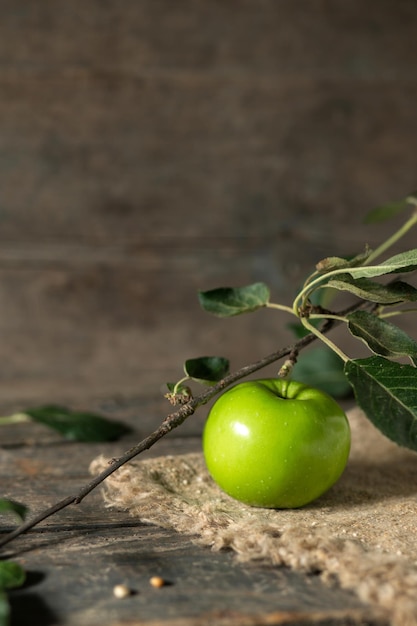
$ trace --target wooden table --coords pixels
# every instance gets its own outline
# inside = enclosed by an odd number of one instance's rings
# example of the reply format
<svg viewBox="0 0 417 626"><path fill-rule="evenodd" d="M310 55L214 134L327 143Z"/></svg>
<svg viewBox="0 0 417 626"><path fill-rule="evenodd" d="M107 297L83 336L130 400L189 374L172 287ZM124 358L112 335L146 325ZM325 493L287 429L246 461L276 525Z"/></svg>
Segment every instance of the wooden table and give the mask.
<svg viewBox="0 0 417 626"><path fill-rule="evenodd" d="M229 624L234 626L284 624L337 626L372 623L365 620L366 610L350 593L324 586L317 577L301 575L292 571L258 564L239 565L230 552L216 553L196 545L187 537L131 519L125 512L105 509L99 488L79 504L60 512L6 547L2 553L24 565L28 575L25 587L11 592L12 626L36 625L107 626L142 624L156 626ZM114 444L86 444L66 442L40 425L24 424L3 428L0 467L2 479L2 494L27 504L34 513L77 491L89 479L88 468L90 461L101 452L110 457L119 454L144 435L143 430L160 417L151 415L141 428ZM196 451L200 445L197 422L172 433L146 453L145 457ZM123 600L113 597L113 586L125 583L133 593ZM153 588L149 581L152 576L161 576L167 583L163 588ZM2 517L2 533L12 528L13 520Z"/></svg>
<svg viewBox="0 0 417 626"><path fill-rule="evenodd" d="M223 322L201 312L196 291L227 285L238 286L265 280L275 301L291 304L296 286L301 285L320 259L330 255L350 255L380 244L391 232L391 222L369 228L361 223L373 205L398 200L415 188L417 138L415 52L416 3L383 1L364 18L363 1L317 3L268 0L253 2L134 0L28 2L2 2L0 26L1 75L0 124L0 321L2 368L0 379L1 412L33 403L76 401L85 409L97 408L131 421L135 433L114 445L69 444L40 426L28 424L0 429L0 494L26 503L34 513L77 490L87 481L89 462L101 452L113 457L150 432L167 410L146 394L164 381L180 378L184 360L211 352L229 357L233 370L293 341L286 321L265 311ZM355 597L323 586L317 577L304 577L287 570L237 564L230 553L217 554L195 546L188 538L134 521L124 513L105 510L99 490L12 543L2 554L16 558L29 571L26 587L11 594L14 626L150 624L368 624ZM202 419L198 414L148 454L154 455L199 450ZM136 593L124 600L115 599L111 590L116 583L127 583ZM158 573L172 584L153 590L148 578ZM117 393L138 398L108 406L108 398ZM13 519L0 517L0 531L12 527ZM415 247L415 232L410 234L405 248ZM413 317L406 319L413 336Z"/></svg>

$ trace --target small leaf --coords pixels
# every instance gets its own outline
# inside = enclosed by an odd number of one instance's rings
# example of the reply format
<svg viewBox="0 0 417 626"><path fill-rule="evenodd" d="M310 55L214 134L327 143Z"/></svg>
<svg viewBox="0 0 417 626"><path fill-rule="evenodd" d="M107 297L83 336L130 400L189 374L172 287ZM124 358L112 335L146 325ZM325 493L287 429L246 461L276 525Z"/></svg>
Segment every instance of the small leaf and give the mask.
<svg viewBox="0 0 417 626"><path fill-rule="evenodd" d="M376 283L366 278L354 278L347 273L338 275L336 278L329 280L325 288L331 287L338 290L349 292L362 299L381 304L392 304L409 301L417 301L417 289L400 280L387 285Z"/></svg>
<svg viewBox="0 0 417 626"><path fill-rule="evenodd" d="M302 354L293 369L292 377L296 380L317 388L336 398L343 398L348 396L352 391L351 387L344 373L344 364L341 358L331 349L326 348L317 348Z"/></svg>
<svg viewBox="0 0 417 626"><path fill-rule="evenodd" d="M244 287L236 288L223 287L203 292L199 292L199 298L200 304L204 310L219 317L229 317L238 315L243 313L252 312L263 307L268 303L270 295L269 288L263 283L259 282Z"/></svg>
<svg viewBox="0 0 417 626"><path fill-rule="evenodd" d="M404 198L396 202L389 203L385 205L377 207L370 211L365 218L364 223L370 224L385 221L394 217L401 212L408 208L409 204L417 205L417 191Z"/></svg>
<svg viewBox="0 0 417 626"><path fill-rule="evenodd" d="M9 499L0 498L0 514L8 513L10 512L17 516L21 520L23 520L27 512L27 507L20 503Z"/></svg>
<svg viewBox="0 0 417 626"><path fill-rule="evenodd" d="M417 368L388 360L380 356L374 356L369 358L348 361L345 365L345 372L348 379L353 388L357 403L372 423L386 436L398 444L417 451Z"/></svg>
<svg viewBox="0 0 417 626"><path fill-rule="evenodd" d="M371 255L372 251L368 248L363 252L358 254L352 257L328 257L318 262L316 266L317 271L321 273L327 273L336 270L351 267L356 267L362 265L367 259Z"/></svg>
<svg viewBox="0 0 417 626"><path fill-rule="evenodd" d="M26 579L26 574L24 569L18 564L12 561L0 561L0 590L10 589L19 587L23 585Z"/></svg>
<svg viewBox="0 0 417 626"><path fill-rule="evenodd" d="M413 249L396 255L376 266L365 266L353 268L346 268L346 272L356 278L370 278L387 274L414 271L417 267L417 249Z"/></svg>
<svg viewBox="0 0 417 626"><path fill-rule="evenodd" d="M86 442L99 442L112 441L117 439L131 430L128 426L120 422L111 420L98 415L87 412L72 411L63 407L51 405L37 408L27 409L25 411L33 421L44 424L48 427L57 431L67 439Z"/></svg>
<svg viewBox="0 0 417 626"><path fill-rule="evenodd" d="M166 384L168 389L170 393L176 393L180 394L184 393L188 393L189 387L181 383L173 383L169 382L167 383Z"/></svg>
<svg viewBox="0 0 417 626"><path fill-rule="evenodd" d="M187 376L188 376L194 380L206 384L212 384L221 380L229 372L229 362L225 357L211 356L206 357L201 357L187 360L184 365L184 370Z"/></svg>
<svg viewBox="0 0 417 626"><path fill-rule="evenodd" d="M316 264L316 268L318 272L323 273L327 273L336 270L344 268L349 267L349 262L347 259L339 257L328 257L323 259Z"/></svg>
<svg viewBox="0 0 417 626"><path fill-rule="evenodd" d="M417 364L417 342L406 333L395 325L372 314L365 311L356 311L347 316L349 329L352 334L364 341L373 352L380 355L388 357L395 358L406 356L410 358L414 364Z"/></svg>
<svg viewBox="0 0 417 626"><path fill-rule="evenodd" d="M10 622L10 606L5 593L3 593L0 589L0 626L9 626Z"/></svg>
<svg viewBox="0 0 417 626"><path fill-rule="evenodd" d="M175 406L179 404L185 404L192 399L192 392L190 388L179 381L178 383L167 383L168 393L165 394L165 398L167 398L171 404Z"/></svg>

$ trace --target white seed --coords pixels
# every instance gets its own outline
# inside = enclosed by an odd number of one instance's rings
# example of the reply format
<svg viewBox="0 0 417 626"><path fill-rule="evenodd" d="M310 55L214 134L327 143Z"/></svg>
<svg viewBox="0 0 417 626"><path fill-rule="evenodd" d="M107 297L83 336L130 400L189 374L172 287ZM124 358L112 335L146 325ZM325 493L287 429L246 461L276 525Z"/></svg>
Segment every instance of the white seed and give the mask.
<svg viewBox="0 0 417 626"><path fill-rule="evenodd" d="M119 584L114 586L113 591L114 596L119 599L123 599L129 596L131 593L130 589L124 584Z"/></svg>

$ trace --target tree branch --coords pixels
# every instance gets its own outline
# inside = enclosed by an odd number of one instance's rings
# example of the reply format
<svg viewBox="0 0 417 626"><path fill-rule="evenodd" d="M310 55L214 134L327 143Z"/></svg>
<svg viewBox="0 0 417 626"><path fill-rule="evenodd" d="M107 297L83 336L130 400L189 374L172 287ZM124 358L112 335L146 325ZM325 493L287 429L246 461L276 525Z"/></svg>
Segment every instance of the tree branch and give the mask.
<svg viewBox="0 0 417 626"><path fill-rule="evenodd" d="M122 466L144 451L150 448L158 441L171 431L179 426L201 406L205 404L222 391L234 383L256 372L286 356L305 348L317 339L316 335L308 334L292 345L279 350L257 361L229 374L220 381L189 401L177 410L166 417L157 429L136 445L128 450L120 457L111 461L109 466L83 487L77 494L69 496L46 509L30 520L25 522L0 540L0 548L5 545L51 516L72 504L78 504L92 491L109 476ZM327 320L324 325L321 332L326 333L336 324L335 320ZM348 309L358 308L360 302Z"/></svg>

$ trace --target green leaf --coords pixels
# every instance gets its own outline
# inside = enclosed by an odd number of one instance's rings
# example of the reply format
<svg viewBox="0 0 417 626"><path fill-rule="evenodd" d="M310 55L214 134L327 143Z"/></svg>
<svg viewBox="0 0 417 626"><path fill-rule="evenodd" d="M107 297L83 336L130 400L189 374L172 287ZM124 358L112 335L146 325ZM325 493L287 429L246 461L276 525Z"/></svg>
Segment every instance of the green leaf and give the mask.
<svg viewBox="0 0 417 626"><path fill-rule="evenodd" d="M417 301L417 289L399 280L388 285L384 285L374 282L367 278L354 278L348 274L339 274L335 279L330 279L325 288L331 287L338 290L350 292L360 298L381 304L392 304L409 301Z"/></svg>
<svg viewBox="0 0 417 626"><path fill-rule="evenodd" d="M10 589L19 587L23 585L26 579L26 574L24 569L18 564L12 561L0 561L0 590Z"/></svg>
<svg viewBox="0 0 417 626"><path fill-rule="evenodd" d="M263 307L268 303L270 295L269 289L263 282L259 282L244 287L236 288L223 287L203 292L199 291L199 300L200 304L204 310L219 317L229 317L238 315L243 313L252 312Z"/></svg>
<svg viewBox="0 0 417 626"><path fill-rule="evenodd" d="M352 334L364 341L373 352L380 355L388 357L395 358L406 356L410 358L414 364L417 364L417 342L401 329L395 325L372 314L365 311L356 311L347 316L349 329Z"/></svg>
<svg viewBox="0 0 417 626"><path fill-rule="evenodd" d="M229 362L225 357L211 356L206 357L201 357L187 360L184 365L184 370L187 376L188 376L194 380L204 384L212 384L221 380L229 372Z"/></svg>
<svg viewBox="0 0 417 626"><path fill-rule="evenodd" d="M293 369L292 373L292 377L296 380L312 386L321 390L336 398L340 398L347 397L352 391L351 387L344 373L344 363L340 357L331 349L325 347L310 350L302 354Z"/></svg>
<svg viewBox="0 0 417 626"><path fill-rule="evenodd" d="M345 373L354 390L357 403L362 409L370 421L386 436L398 444L417 451L417 368L388 360L380 356L374 356L366 359L350 360L345 365Z"/></svg>
<svg viewBox="0 0 417 626"><path fill-rule="evenodd" d="M22 504L12 500L8 499L0 498L0 514L7 513L11 512L17 516L21 520L23 520L27 512L27 507Z"/></svg>
<svg viewBox="0 0 417 626"><path fill-rule="evenodd" d="M9 626L10 622L10 607L9 603L7 599L7 595L1 591L0 592L0 626Z"/></svg>
<svg viewBox="0 0 417 626"><path fill-rule="evenodd" d="M352 257L328 257L318 262L316 266L317 271L321 273L327 273L335 270L359 266L363 264L371 254L373 252L368 247L364 252L356 255Z"/></svg>
<svg viewBox="0 0 417 626"><path fill-rule="evenodd" d="M317 271L321 273L327 273L336 270L349 267L350 265L348 260L344 258L340 257L336 257L327 257L318 262L316 266Z"/></svg>
<svg viewBox="0 0 417 626"><path fill-rule="evenodd" d="M411 204L417 205L417 192L414 192L407 197L396 202L389 203L375 208L369 212L365 218L364 223L370 224L384 221L392 218L409 207L408 206Z"/></svg>
<svg viewBox="0 0 417 626"><path fill-rule="evenodd" d="M370 278L387 274L414 271L417 267L417 249L413 249L396 255L376 266L365 266L353 268L346 268L346 272L356 278Z"/></svg>
<svg viewBox="0 0 417 626"><path fill-rule="evenodd" d="M112 441L117 439L131 430L128 426L120 422L111 420L92 413L72 411L63 407L51 405L37 408L26 409L25 412L33 421L41 423L52 429L56 430L67 439L85 442L99 442Z"/></svg>

